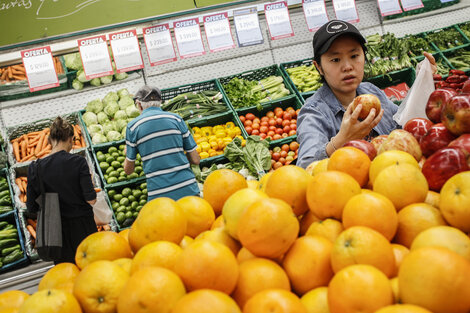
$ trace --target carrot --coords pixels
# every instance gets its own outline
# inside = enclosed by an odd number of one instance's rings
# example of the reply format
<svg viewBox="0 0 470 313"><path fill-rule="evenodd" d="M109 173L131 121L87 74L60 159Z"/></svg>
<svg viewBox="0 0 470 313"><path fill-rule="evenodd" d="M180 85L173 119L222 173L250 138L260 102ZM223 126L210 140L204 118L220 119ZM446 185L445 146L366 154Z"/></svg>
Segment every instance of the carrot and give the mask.
<svg viewBox="0 0 470 313"><path fill-rule="evenodd" d="M36 158L34 154L31 154L23 158L19 161L20 163L32 160Z"/></svg>
<svg viewBox="0 0 470 313"><path fill-rule="evenodd" d="M21 181L22 182L22 186L25 194L27 191L27 182L25 181Z"/></svg>
<svg viewBox="0 0 470 313"><path fill-rule="evenodd" d="M23 181L27 182L27 177L25 176L20 176L19 178Z"/></svg>
<svg viewBox="0 0 470 313"><path fill-rule="evenodd" d="M18 141L15 141L12 143L14 155L16 160L18 161L20 160L20 156L19 145Z"/></svg>
<svg viewBox="0 0 470 313"><path fill-rule="evenodd" d="M44 141L44 137L46 137L46 136L45 132L42 132L39 136L38 142L35 148L34 153L35 154L37 155L42 149Z"/></svg>
<svg viewBox="0 0 470 313"><path fill-rule="evenodd" d="M40 158L47 155L52 151L46 147L46 148L39 152L36 156L38 158Z"/></svg>
<svg viewBox="0 0 470 313"><path fill-rule="evenodd" d="M9 68L8 66L7 71L7 75L9 76L6 76L10 79L14 78L13 77L12 71L10 66Z"/></svg>
<svg viewBox="0 0 470 313"><path fill-rule="evenodd" d="M10 66L12 69L19 71L25 72L25 68L24 68L23 64L18 64Z"/></svg>
<svg viewBox="0 0 470 313"><path fill-rule="evenodd" d="M34 220L30 218L28 218L27 221L27 223L33 227L35 230L37 227L37 222Z"/></svg>
<svg viewBox="0 0 470 313"><path fill-rule="evenodd" d="M22 180L18 178L17 179L16 177L15 182L19 188L22 193L26 192L25 191L23 188Z"/></svg>
<svg viewBox="0 0 470 313"><path fill-rule="evenodd" d="M6 80L8 76L8 71L6 68L0 77L1 80Z"/></svg>
<svg viewBox="0 0 470 313"><path fill-rule="evenodd" d="M24 159L27 155L27 143L24 139L21 143L21 155Z"/></svg>
<svg viewBox="0 0 470 313"><path fill-rule="evenodd" d="M36 232L32 226L31 225L27 225L27 228L29 232L34 239L36 239Z"/></svg>
<svg viewBox="0 0 470 313"><path fill-rule="evenodd" d="M77 149L81 149L82 147L83 146L74 144L72 147L73 150Z"/></svg>

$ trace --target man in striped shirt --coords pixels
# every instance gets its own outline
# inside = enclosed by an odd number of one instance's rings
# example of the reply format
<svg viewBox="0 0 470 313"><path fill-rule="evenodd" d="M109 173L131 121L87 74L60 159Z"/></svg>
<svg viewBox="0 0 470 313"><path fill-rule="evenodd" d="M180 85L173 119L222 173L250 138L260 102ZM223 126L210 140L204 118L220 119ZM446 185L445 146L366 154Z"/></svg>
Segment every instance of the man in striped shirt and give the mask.
<svg viewBox="0 0 470 313"><path fill-rule="evenodd" d="M137 153L141 156L144 171L147 179L148 201L160 197L167 197L177 200L185 196L201 194L194 175L189 164L199 164L200 158L196 148L196 144L185 123L179 115L164 111L160 108L161 102L161 91L155 87L143 86L134 97L135 102L142 114L127 124L126 133L126 159L124 163L124 170L126 174L131 174L134 170Z"/></svg>

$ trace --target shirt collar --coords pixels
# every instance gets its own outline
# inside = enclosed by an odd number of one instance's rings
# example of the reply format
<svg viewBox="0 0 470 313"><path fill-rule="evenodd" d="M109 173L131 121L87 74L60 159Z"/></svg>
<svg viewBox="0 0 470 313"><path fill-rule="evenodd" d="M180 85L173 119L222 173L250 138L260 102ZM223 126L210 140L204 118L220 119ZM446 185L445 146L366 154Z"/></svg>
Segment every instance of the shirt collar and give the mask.
<svg viewBox="0 0 470 313"><path fill-rule="evenodd" d="M153 107L149 107L145 109L144 109L142 113L146 112L155 111L164 111L160 108L162 107L158 107L152 106Z"/></svg>

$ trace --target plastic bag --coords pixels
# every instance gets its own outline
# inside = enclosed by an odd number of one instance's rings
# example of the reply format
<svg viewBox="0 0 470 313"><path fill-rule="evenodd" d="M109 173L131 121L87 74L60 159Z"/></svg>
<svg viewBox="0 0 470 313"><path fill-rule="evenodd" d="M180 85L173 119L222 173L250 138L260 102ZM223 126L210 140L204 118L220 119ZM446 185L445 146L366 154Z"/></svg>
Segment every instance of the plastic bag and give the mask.
<svg viewBox="0 0 470 313"><path fill-rule="evenodd" d="M94 203L93 208L95 223L98 225L103 225L108 224L111 220L112 216L112 212L104 196L104 193L105 192L101 191L97 193L97 200L95 204Z"/></svg>
<svg viewBox="0 0 470 313"><path fill-rule="evenodd" d="M427 118L425 111L427 101L430 95L435 89L433 78L433 74L430 62L426 57L423 61L418 64L417 69L417 77L407 95L399 107L397 112L393 117L398 124L402 126L411 119L416 118Z"/></svg>

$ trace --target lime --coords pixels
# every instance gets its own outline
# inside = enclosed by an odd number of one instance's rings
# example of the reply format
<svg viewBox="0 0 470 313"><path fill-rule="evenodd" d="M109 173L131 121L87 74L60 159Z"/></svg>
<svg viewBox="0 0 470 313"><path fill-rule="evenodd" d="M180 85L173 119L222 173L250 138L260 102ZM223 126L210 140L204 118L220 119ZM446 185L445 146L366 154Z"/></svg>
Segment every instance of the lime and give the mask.
<svg viewBox="0 0 470 313"><path fill-rule="evenodd" d="M116 213L122 212L126 212L127 210L128 209L124 206L118 206L117 210L116 208Z"/></svg>
<svg viewBox="0 0 470 313"><path fill-rule="evenodd" d="M139 189L135 189L132 191L132 195L136 198L141 198L139 197L143 194L142 193Z"/></svg>
<svg viewBox="0 0 470 313"><path fill-rule="evenodd" d="M106 160L106 158L104 154L102 153L98 154L100 152L99 150L96 156L98 161L98 162L102 162Z"/></svg>
<svg viewBox="0 0 470 313"><path fill-rule="evenodd" d="M137 212L141 212L139 211L144 207L141 205L139 205L136 209Z"/></svg>
<svg viewBox="0 0 470 313"><path fill-rule="evenodd" d="M148 202L147 201L146 199L142 199L139 201L139 205L143 206L144 205Z"/></svg>
<svg viewBox="0 0 470 313"><path fill-rule="evenodd" d="M110 164L114 161L114 158L112 156L108 156L107 158L106 156L106 162Z"/></svg>
<svg viewBox="0 0 470 313"><path fill-rule="evenodd" d="M116 152L119 150L115 147L111 147L108 149L108 153L111 153Z"/></svg>
<svg viewBox="0 0 470 313"><path fill-rule="evenodd" d="M112 161L110 165L116 169L122 167L121 163L117 161Z"/></svg>
<svg viewBox="0 0 470 313"><path fill-rule="evenodd" d="M119 202L119 204L127 207L129 204L129 199L125 197L123 197Z"/></svg>
<svg viewBox="0 0 470 313"><path fill-rule="evenodd" d="M125 218L126 220L126 216L123 212L119 212L116 216L116 221L117 219L118 223L120 223L124 222Z"/></svg>
<svg viewBox="0 0 470 313"><path fill-rule="evenodd" d="M140 154L137 154L136 156L136 160L139 160L140 162L141 158Z"/></svg>
<svg viewBox="0 0 470 313"><path fill-rule="evenodd" d="M136 166L134 170L136 173L139 173L143 171L143 168L140 166Z"/></svg>
<svg viewBox="0 0 470 313"><path fill-rule="evenodd" d="M124 144L120 144L122 145L118 145L120 146L118 147L120 151L123 151L125 147L125 145Z"/></svg>
<svg viewBox="0 0 470 313"><path fill-rule="evenodd" d="M119 203L117 202L113 202L112 205L113 210L117 210L115 209L119 208Z"/></svg>
<svg viewBox="0 0 470 313"><path fill-rule="evenodd" d="M127 177L125 176L120 176L117 178L119 182L122 182L127 180Z"/></svg>
<svg viewBox="0 0 470 313"><path fill-rule="evenodd" d="M108 184L112 184L118 182L118 179L115 177L109 177L107 181Z"/></svg>
<svg viewBox="0 0 470 313"><path fill-rule="evenodd" d="M108 191L108 196L111 198L113 198L116 193L117 193L116 190L113 189Z"/></svg>
<svg viewBox="0 0 470 313"><path fill-rule="evenodd" d="M103 155L103 152L101 151L97 151L96 153L97 157L99 155Z"/></svg>
<svg viewBox="0 0 470 313"><path fill-rule="evenodd" d="M136 198L131 194L129 194L127 198L128 198L130 202L136 201Z"/></svg>
<svg viewBox="0 0 470 313"><path fill-rule="evenodd" d="M119 158L120 154L118 152L114 152L110 154L112 155L111 156L115 159L117 159L118 156Z"/></svg>
<svg viewBox="0 0 470 313"><path fill-rule="evenodd" d="M108 181L109 177L109 175L107 174L105 174L103 175L105 180Z"/></svg>
<svg viewBox="0 0 470 313"><path fill-rule="evenodd" d="M143 200L147 201L147 194L142 193L139 199L139 200Z"/></svg>
<svg viewBox="0 0 470 313"><path fill-rule="evenodd" d="M139 178L138 177L140 176L138 174L134 172L135 173L130 173L132 174L128 175L129 179Z"/></svg>
<svg viewBox="0 0 470 313"><path fill-rule="evenodd" d="M135 166L141 166L142 163L140 162L142 161L136 160L135 162Z"/></svg>
<svg viewBox="0 0 470 313"><path fill-rule="evenodd" d="M146 195L148 194L148 193L147 189L142 189L142 193Z"/></svg>
<svg viewBox="0 0 470 313"><path fill-rule="evenodd" d="M125 177L127 180L127 175L123 170L121 171L118 170L120 178L121 177Z"/></svg>
<svg viewBox="0 0 470 313"><path fill-rule="evenodd" d="M125 213L125 217L128 218L133 218L133 213L130 211L129 211Z"/></svg>
<svg viewBox="0 0 470 313"><path fill-rule="evenodd" d="M118 201L122 200L123 196L122 194L115 194L113 198L115 201L120 202Z"/></svg>
<svg viewBox="0 0 470 313"><path fill-rule="evenodd" d="M106 170L106 174L108 174L113 171L114 171L114 168L112 167L108 167Z"/></svg>
<svg viewBox="0 0 470 313"><path fill-rule="evenodd" d="M111 177L119 177L119 172L114 170L115 171L111 171L110 173L107 174Z"/></svg>
<svg viewBox="0 0 470 313"><path fill-rule="evenodd" d="M140 213L138 212L133 212L133 218L137 218L138 214Z"/></svg>
<svg viewBox="0 0 470 313"><path fill-rule="evenodd" d="M143 183L140 185L140 189L142 190L147 188L147 183Z"/></svg>
<svg viewBox="0 0 470 313"><path fill-rule="evenodd" d="M124 168L122 167L120 167L116 169L117 171L121 173L122 172L124 172Z"/></svg>
<svg viewBox="0 0 470 313"><path fill-rule="evenodd" d="M139 205L139 203L137 201L133 201L131 204L131 207L134 211Z"/></svg>
<svg viewBox="0 0 470 313"><path fill-rule="evenodd" d="M124 156L120 156L115 160L118 162L123 163L125 161L125 157Z"/></svg>
<svg viewBox="0 0 470 313"><path fill-rule="evenodd" d="M125 187L127 188L123 188L121 192L124 197L129 197L127 196L131 195L132 191L131 188Z"/></svg>
<svg viewBox="0 0 470 313"><path fill-rule="evenodd" d="M99 163L99 165L102 171L104 171L110 166L109 163L103 161Z"/></svg>
<svg viewBox="0 0 470 313"><path fill-rule="evenodd" d="M141 177L145 175L146 174L142 171L143 172L140 172L139 176Z"/></svg>

